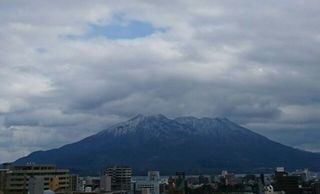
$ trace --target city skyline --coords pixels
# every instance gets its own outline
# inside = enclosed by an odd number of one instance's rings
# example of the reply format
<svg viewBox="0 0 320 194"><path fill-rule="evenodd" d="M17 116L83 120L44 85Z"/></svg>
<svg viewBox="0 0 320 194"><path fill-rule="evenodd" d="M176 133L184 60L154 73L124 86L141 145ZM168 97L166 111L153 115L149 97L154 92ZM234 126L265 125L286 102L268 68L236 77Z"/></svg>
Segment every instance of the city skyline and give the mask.
<svg viewBox="0 0 320 194"><path fill-rule="evenodd" d="M257 193L264 194L282 194L286 193L293 194L299 194L303 193L314 194L318 194L320 190L319 173L310 171L307 169L301 169L290 172L286 171L284 167L278 167L270 174L236 174L223 170L219 173L213 174L189 174L184 171L177 171L173 174L165 176L160 176L160 171L148 171L142 176L134 176L133 171L129 166L123 166L115 165L104 168L102 171L94 176L82 176L75 174L70 174L68 169L63 169L57 168L53 165L43 165L31 164L23 165L5 164L0 171L0 193L5 194L23 194L27 193L34 194L52 193L65 194L79 193L116 194L122 193L127 194L199 194L207 193L209 194L218 193L246 193L253 194Z"/></svg>

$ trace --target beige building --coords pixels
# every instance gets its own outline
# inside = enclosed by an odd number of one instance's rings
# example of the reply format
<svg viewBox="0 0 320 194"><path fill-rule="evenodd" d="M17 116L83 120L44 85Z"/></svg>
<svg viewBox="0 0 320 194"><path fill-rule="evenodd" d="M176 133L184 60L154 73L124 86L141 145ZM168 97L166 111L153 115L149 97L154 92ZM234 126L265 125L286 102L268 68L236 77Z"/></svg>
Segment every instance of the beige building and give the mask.
<svg viewBox="0 0 320 194"><path fill-rule="evenodd" d="M42 177L43 181L43 186L44 190L51 190L59 192L66 192L70 190L69 181L69 170L63 169L58 169L53 165L41 165L32 164L28 165L6 165L5 169L0 170L0 190L5 194L27 194L29 185L29 177Z"/></svg>

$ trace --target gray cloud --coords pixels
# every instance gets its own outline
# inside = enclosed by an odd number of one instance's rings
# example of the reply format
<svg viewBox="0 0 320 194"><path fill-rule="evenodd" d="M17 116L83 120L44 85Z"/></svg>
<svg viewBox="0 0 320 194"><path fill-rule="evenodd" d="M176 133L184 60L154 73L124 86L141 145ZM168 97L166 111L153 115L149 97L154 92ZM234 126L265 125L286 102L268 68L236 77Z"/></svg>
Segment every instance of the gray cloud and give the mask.
<svg viewBox="0 0 320 194"><path fill-rule="evenodd" d="M77 140L140 113L145 114L163 113L171 117L186 115L203 116L220 116L229 118L279 141L307 150L320 150L319 146L313 139L297 140L289 133L300 134L318 130L320 125L319 109L320 103L319 67L320 18L319 1L278 1L274 0L265 2L249 1L160 1L116 1L112 2L98 1L62 1L46 2L37 0L32 2L2 1L0 7L0 90L0 151L2 162L12 160L36 150L57 147ZM109 39L100 33L96 37L68 39L68 34L79 38L90 31L90 25L108 25L116 15L121 15L125 21L142 21L165 31L134 39ZM276 138L277 134L288 137L291 141Z"/></svg>

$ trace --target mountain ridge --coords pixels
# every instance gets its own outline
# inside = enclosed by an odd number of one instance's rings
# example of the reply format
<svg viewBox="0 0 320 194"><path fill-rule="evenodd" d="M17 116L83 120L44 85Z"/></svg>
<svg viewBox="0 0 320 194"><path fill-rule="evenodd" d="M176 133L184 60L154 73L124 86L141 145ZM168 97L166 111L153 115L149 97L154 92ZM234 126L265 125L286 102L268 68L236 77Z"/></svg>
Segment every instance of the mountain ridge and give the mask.
<svg viewBox="0 0 320 194"><path fill-rule="evenodd" d="M161 114L148 116L142 115L138 115L127 121L119 123L77 142L65 145L59 148L46 151L35 152L25 157L18 159L15 163L24 163L28 162L45 163L54 163L59 166L69 168L73 171L84 174L89 173L96 173L104 167L113 164L122 164L131 166L138 173L143 173L148 170L159 170L166 174L172 174L178 170L182 170L192 173L208 173L217 172L223 169L230 170L237 172L246 171L267 171L279 166L285 166L290 169L307 167L316 170L320 170L320 155L299 150L274 142L269 139L239 125L226 118L213 118L179 117L174 119L170 119Z"/></svg>

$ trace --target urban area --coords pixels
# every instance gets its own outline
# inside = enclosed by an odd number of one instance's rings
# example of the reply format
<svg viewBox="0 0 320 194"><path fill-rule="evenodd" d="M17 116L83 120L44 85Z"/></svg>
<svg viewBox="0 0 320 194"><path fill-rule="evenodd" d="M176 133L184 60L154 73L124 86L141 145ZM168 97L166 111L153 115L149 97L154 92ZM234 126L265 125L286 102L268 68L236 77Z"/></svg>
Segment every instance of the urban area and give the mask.
<svg viewBox="0 0 320 194"><path fill-rule="evenodd" d="M189 175L184 172L177 172L171 176L161 176L159 171L150 171L144 176L134 176L132 169L128 166L113 166L107 167L102 171L100 175L95 177L91 176L84 177L70 173L69 169L60 169L53 165L34 164L18 165L7 163L2 165L0 172L0 194L211 194L215 193L248 194L320 194L320 182L319 175L306 169L290 172L286 172L284 167L279 167L274 170L274 173L266 174L236 174L225 171L218 175Z"/></svg>

